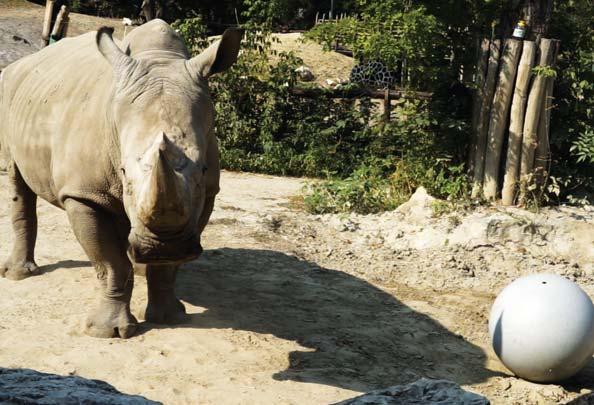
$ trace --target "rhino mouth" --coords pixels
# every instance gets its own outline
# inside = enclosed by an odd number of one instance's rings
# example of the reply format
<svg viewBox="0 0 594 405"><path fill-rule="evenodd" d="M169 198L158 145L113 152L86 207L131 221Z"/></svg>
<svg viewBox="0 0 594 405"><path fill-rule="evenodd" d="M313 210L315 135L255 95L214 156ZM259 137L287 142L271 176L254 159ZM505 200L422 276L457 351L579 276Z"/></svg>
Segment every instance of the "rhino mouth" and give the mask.
<svg viewBox="0 0 594 405"><path fill-rule="evenodd" d="M129 237L129 243L128 254L131 260L140 264L179 264L197 259L203 251L198 237L195 233L185 237L176 237L164 239L158 237L139 235L135 233L131 233Z"/></svg>

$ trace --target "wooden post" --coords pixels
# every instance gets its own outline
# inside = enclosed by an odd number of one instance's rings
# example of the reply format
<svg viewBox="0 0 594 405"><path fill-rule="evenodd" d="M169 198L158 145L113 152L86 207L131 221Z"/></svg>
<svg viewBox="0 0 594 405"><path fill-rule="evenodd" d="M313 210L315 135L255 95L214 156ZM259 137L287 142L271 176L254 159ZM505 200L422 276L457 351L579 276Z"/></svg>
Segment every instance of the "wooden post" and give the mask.
<svg viewBox="0 0 594 405"><path fill-rule="evenodd" d="M491 111L488 133L488 138L487 149L485 159L485 169L483 189L484 197L491 200L496 198L499 178L499 169L501 161L502 150L507 120L511 103L516 73L522 45L522 41L513 39L506 39L499 77L499 82L495 94Z"/></svg>
<svg viewBox="0 0 594 405"><path fill-rule="evenodd" d="M47 0L46 5L43 26L42 31L42 35L43 45L46 46L49 44L49 39L51 27L51 22L53 10L55 4L55 0Z"/></svg>
<svg viewBox="0 0 594 405"><path fill-rule="evenodd" d="M537 144L538 126L540 119L540 115L543 109L543 101L546 91L546 78L542 75L535 75L530 91L527 103L523 134L520 174L520 195L519 202L521 205L525 204L529 185L533 180L533 173L535 152ZM549 39L541 39L539 46L539 66L549 66L552 62L553 51L552 46L552 41Z"/></svg>
<svg viewBox="0 0 594 405"><path fill-rule="evenodd" d="M500 48L501 44L500 40L493 40L490 45L490 54L488 64L487 76L483 88L483 99L477 124L477 141L475 151L473 181L472 198L478 197L481 191L484 171L487 136L489 115L494 94L497 74L499 64Z"/></svg>
<svg viewBox="0 0 594 405"><path fill-rule="evenodd" d="M385 89L384 93L383 108L383 120L384 122L388 122L390 121L391 111L391 104L390 91L389 89Z"/></svg>
<svg viewBox="0 0 594 405"><path fill-rule="evenodd" d="M67 5L62 5L60 10L58 14L51 34L51 38L56 39L56 40L62 38L63 36L64 27L68 20L68 15L69 13Z"/></svg>
<svg viewBox="0 0 594 405"><path fill-rule="evenodd" d="M555 77L546 77L545 95L538 125L538 138L535 161L535 181L538 188L542 188L550 171L550 123L553 95L553 89ZM559 48L559 40L553 40L552 47L552 56L551 67L555 67Z"/></svg>
<svg viewBox="0 0 594 405"><path fill-rule="evenodd" d="M510 115L509 138L506 163L504 180L502 192L502 201L503 205L512 205L515 197L520 165L520 157L522 141L522 134L524 123L524 118L529 85L536 52L536 44L532 41L524 41L522 55L519 64L515 88Z"/></svg>
<svg viewBox="0 0 594 405"><path fill-rule="evenodd" d="M472 173L474 169L474 159L476 152L478 133L478 122L480 115L480 111L484 96L483 92L489 55L489 39L484 38L481 43L476 70L476 76L474 82L476 87L473 93L472 122L471 127L471 133L468 151L467 164L468 172Z"/></svg>

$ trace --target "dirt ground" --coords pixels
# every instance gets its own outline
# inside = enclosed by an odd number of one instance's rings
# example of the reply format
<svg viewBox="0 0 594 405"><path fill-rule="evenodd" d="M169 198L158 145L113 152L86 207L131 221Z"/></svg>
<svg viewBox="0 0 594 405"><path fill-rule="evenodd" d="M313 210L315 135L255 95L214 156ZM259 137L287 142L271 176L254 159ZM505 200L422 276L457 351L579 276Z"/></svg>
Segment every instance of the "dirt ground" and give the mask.
<svg viewBox="0 0 594 405"><path fill-rule="evenodd" d="M422 377L445 378L488 397L494 404L558 403L593 390L594 364L564 385L536 385L515 378L498 362L489 346L486 323L490 306L499 287L518 275L539 270L546 263L545 269L562 274L576 271L575 264L555 255L526 257L521 268L503 268L496 281L486 274L499 264L492 258L502 253L508 256L510 248L494 242L477 250L457 247L392 249L389 242L380 247L366 232L372 228L386 236L399 230L383 231L381 225L397 217L403 226L418 227L399 213L365 216L313 216L291 208L304 183L300 180L257 175L223 172L221 195L204 237L205 256L181 268L176 291L191 314L189 323L173 327L163 327L142 322L139 335L127 340L90 338L81 334L81 324L96 295L97 284L93 270L70 230L65 213L44 202L39 202L39 234L36 256L44 274L18 282L0 279L0 366L11 368L27 368L59 374L73 374L106 381L122 391L171 404L195 403L230 404L329 404L369 390L412 381ZM8 256L10 245L9 203L7 193L0 193L0 257ZM131 308L139 319L146 302L146 280L138 275ZM473 263L479 255L486 260L471 278L458 263ZM592 296L594 287L587 273L576 278ZM446 217L426 221L424 229L452 221ZM410 229L404 240L425 240L423 234ZM592 212L580 210L590 227ZM0 174L0 191L6 188L7 177ZM464 226L471 213L457 226Z"/></svg>
<svg viewBox="0 0 594 405"><path fill-rule="evenodd" d="M311 69L315 77L315 83L321 86L328 86L327 80L332 80L335 84L349 79L351 70L355 64L354 59L350 57L334 52L330 52L324 51L320 45L311 41L304 41L301 33L288 33L286 34L273 34L280 41L273 43L272 48L278 51L293 52L302 59L304 65Z"/></svg>
<svg viewBox="0 0 594 405"><path fill-rule="evenodd" d="M41 49L42 45L41 37L44 14L44 7L22 0L0 0L0 70L19 58ZM114 27L115 31L114 35L118 38L123 37L124 29L121 20L95 17L71 12L68 28L68 36L76 36L99 28L106 25Z"/></svg>

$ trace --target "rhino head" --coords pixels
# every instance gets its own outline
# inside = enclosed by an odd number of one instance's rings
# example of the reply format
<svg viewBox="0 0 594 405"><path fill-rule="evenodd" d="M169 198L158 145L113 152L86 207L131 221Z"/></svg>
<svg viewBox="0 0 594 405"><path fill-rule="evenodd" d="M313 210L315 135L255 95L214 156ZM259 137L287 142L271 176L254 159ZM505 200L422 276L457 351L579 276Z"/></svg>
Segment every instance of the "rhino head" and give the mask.
<svg viewBox="0 0 594 405"><path fill-rule="evenodd" d="M197 258L201 251L198 232L198 222L205 203L205 179L207 172L207 149L214 122L214 109L208 88L208 77L227 69L236 61L242 34L241 30L227 30L220 39L199 55L190 59L183 43L174 31L163 21L155 20L138 28L129 35L127 52L123 52L112 39L112 29L101 28L96 36L98 49L113 69L114 83L108 122L116 136L114 148L120 154L114 158L119 162L124 207L131 224L128 254L138 264L179 263Z"/></svg>

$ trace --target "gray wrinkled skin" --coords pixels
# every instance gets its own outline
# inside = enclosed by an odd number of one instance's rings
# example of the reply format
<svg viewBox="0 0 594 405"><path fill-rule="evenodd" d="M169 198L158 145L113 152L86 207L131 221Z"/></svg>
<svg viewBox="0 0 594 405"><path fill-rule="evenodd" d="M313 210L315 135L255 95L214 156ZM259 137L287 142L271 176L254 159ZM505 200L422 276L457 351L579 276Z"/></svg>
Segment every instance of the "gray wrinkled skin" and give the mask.
<svg viewBox="0 0 594 405"><path fill-rule="evenodd" d="M138 323L130 312L129 305L133 283L132 263L144 265L149 289L145 320L160 323L174 323L185 319L185 309L174 293L175 274L178 264L197 258L201 251L199 238L210 216L219 187L219 163L217 142L213 134L214 110L208 88L208 77L229 68L236 60L242 33L238 30L226 30L221 39L192 60L180 37L162 20L153 20L130 33L120 46L113 41L110 28L63 40L8 66L0 78L0 149L6 156L11 186L14 244L12 253L5 265L0 267L0 275L17 281L40 272L33 258L37 228L36 201L38 196L66 211L75 234L96 269L103 291L97 306L87 318L86 333L96 337L132 336Z"/></svg>

